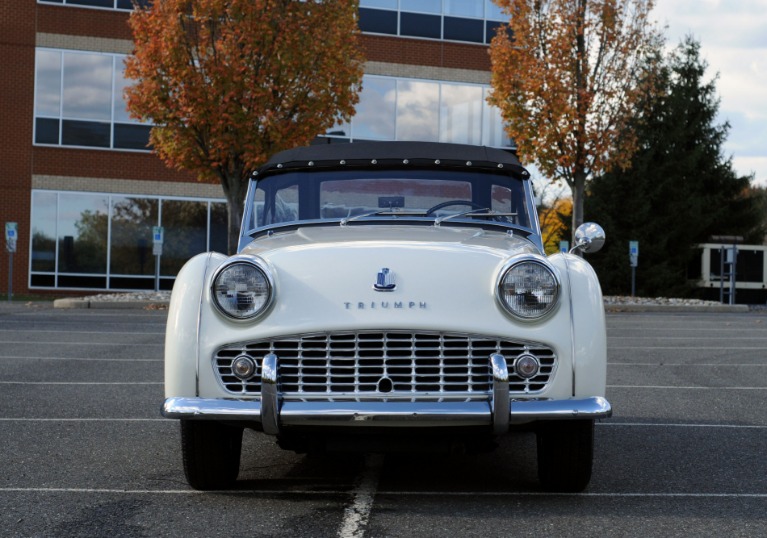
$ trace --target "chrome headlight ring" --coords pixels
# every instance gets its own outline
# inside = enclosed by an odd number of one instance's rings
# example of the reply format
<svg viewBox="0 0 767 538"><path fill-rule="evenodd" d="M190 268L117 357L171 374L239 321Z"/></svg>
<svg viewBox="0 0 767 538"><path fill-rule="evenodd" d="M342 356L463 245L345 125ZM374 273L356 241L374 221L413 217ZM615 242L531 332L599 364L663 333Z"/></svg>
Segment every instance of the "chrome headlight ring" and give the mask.
<svg viewBox="0 0 767 538"><path fill-rule="evenodd" d="M265 261L253 256L239 255L230 258L216 270L211 281L210 294L212 303L219 312L229 319L237 321L250 321L258 318L268 311L274 301L275 289L273 273Z"/></svg>
<svg viewBox="0 0 767 538"><path fill-rule="evenodd" d="M557 269L542 257L532 255L514 256L506 263L500 272L496 287L496 297L503 310L515 318L522 321L536 321L546 317L555 311L559 303L560 279Z"/></svg>

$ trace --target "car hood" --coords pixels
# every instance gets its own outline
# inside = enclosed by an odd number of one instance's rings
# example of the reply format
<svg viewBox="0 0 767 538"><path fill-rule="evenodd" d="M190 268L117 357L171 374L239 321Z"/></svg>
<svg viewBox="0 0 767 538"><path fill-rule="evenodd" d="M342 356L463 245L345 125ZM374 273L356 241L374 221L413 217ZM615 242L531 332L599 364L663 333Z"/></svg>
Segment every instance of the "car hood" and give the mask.
<svg viewBox="0 0 767 538"><path fill-rule="evenodd" d="M527 253L539 253L535 245L521 236L475 228L465 228L450 226L394 226L382 225L356 226L308 227L277 233L254 240L241 253L269 258L275 253L285 249L293 253L299 251L328 250L369 252L393 249L416 250L424 255L428 252L474 251L483 252L494 257L508 258L513 255Z"/></svg>

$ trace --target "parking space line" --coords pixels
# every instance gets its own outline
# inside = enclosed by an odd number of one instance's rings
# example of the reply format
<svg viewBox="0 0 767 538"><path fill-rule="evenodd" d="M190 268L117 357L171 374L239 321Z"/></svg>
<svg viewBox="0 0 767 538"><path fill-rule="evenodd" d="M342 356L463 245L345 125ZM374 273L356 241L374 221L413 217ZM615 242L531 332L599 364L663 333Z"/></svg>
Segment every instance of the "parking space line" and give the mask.
<svg viewBox="0 0 767 538"><path fill-rule="evenodd" d="M767 499L767 493L704 493L686 492L594 492L572 493L508 491L397 491L378 490L376 494L382 496L403 496L414 497L418 496L439 497L557 497L632 498L669 498L714 499L724 498L735 499ZM321 489L299 490L295 489L279 490L227 490L206 492L191 489L187 490L178 489L172 490L88 488L14 488L0 488L0 493L76 493L101 495L106 494L135 495L214 495L229 494L252 495L301 495L305 496L348 495L349 490L325 490Z"/></svg>
<svg viewBox="0 0 767 538"><path fill-rule="evenodd" d="M682 345L672 346L619 346L609 345L607 350L720 350L743 351L763 351L767 350L767 347L746 347L724 346L686 346Z"/></svg>
<svg viewBox="0 0 767 538"><path fill-rule="evenodd" d="M365 467L354 487L352 503L345 508L342 525L338 533L338 538L360 538L364 536L376 493L383 463L383 456L379 454L370 454L365 457Z"/></svg>
<svg viewBox="0 0 767 538"><path fill-rule="evenodd" d="M152 335L166 335L165 331L159 332L149 332L145 331L125 332L103 331L87 331L65 330L52 330L46 329L44 333L85 334L100 334L112 336L117 335L124 335L133 336L137 335L141 336ZM24 333L32 333L39 336L40 330L12 329L0 329L0 333L4 333L7 332L15 334Z"/></svg>
<svg viewBox="0 0 767 538"><path fill-rule="evenodd" d="M128 343L98 342L88 341L90 342L76 341L63 342L57 341L41 341L37 340L32 343L36 346L45 345L67 345L90 346L114 346L145 347L149 346L156 347L164 347L164 342L156 343L136 343L132 342ZM20 344L31 345L30 341L26 340L27 341L0 341L0 344Z"/></svg>
<svg viewBox="0 0 767 538"><path fill-rule="evenodd" d="M633 385L607 385L607 388L634 389L656 389L663 390L667 389L682 390L741 390L750 391L767 390L767 387L716 387L694 386L655 386Z"/></svg>
<svg viewBox="0 0 767 538"><path fill-rule="evenodd" d="M17 360L56 361L93 361L116 362L164 362L164 359L154 359L106 358L66 357L51 357L29 356L16 356L18 355L6 356L0 355L0 360Z"/></svg>
<svg viewBox="0 0 767 538"><path fill-rule="evenodd" d="M717 363L679 363L657 362L650 363L622 362L608 362L608 366L650 366L655 367L659 366L666 367L683 367L687 368L694 367L767 367L767 363L762 364L732 363L727 362Z"/></svg>
<svg viewBox="0 0 767 538"><path fill-rule="evenodd" d="M607 421L605 422L597 422L596 426L627 427L651 427L674 428L694 428L727 429L751 429L758 430L767 429L767 425L749 425L727 424L722 424L668 423L649 423L635 422L631 423L627 422L613 422Z"/></svg>
<svg viewBox="0 0 767 538"><path fill-rule="evenodd" d="M87 386L94 385L163 385L163 382L56 382L34 381L29 382L25 381L0 381L0 385L89 385Z"/></svg>
<svg viewBox="0 0 767 538"><path fill-rule="evenodd" d="M161 422L169 424L176 424L176 421L163 418L43 418L5 417L6 418L0 417L0 422Z"/></svg>

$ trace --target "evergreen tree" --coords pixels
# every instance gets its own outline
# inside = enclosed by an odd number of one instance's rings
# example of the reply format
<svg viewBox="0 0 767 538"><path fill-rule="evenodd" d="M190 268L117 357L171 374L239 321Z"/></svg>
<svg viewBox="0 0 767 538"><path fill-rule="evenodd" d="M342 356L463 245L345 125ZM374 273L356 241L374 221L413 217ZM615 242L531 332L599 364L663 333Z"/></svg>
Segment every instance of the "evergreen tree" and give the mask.
<svg viewBox="0 0 767 538"><path fill-rule="evenodd" d="M635 119L631 126L640 144L629 168L605 174L592 182L586 202L586 213L605 228L609 239L604 250L590 258L600 277L606 294L626 294L630 291L629 240L640 241L639 264L637 271L637 294L651 296L685 296L694 291L687 278L688 267L700 259L694 245L710 241L711 235L742 235L748 241L761 243L763 235L763 193L750 188L750 177L736 175L730 158L723 155L722 147L729 129L729 123L716 124L719 101L716 95L715 79L707 82L704 78L707 65L700 57L700 45L688 36L662 66L656 90L647 93L649 113Z"/></svg>

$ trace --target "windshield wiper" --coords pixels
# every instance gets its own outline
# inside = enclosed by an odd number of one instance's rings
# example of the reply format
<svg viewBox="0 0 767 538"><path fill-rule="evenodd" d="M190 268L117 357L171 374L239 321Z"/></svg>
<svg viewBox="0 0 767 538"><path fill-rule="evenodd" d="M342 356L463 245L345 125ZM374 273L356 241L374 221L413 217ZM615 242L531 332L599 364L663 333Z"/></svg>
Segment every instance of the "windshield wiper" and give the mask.
<svg viewBox="0 0 767 538"><path fill-rule="evenodd" d="M469 215L475 217L516 217L518 213L508 213L496 212L488 208L480 208L478 209L473 209L437 218L434 222L434 226L440 226L441 223L447 220Z"/></svg>
<svg viewBox="0 0 767 538"><path fill-rule="evenodd" d="M340 226L345 226L350 222L360 219L372 216L389 215L396 217L401 216L423 216L426 212L422 210L403 210L399 208L388 208L364 213L350 217L343 218L340 222Z"/></svg>

